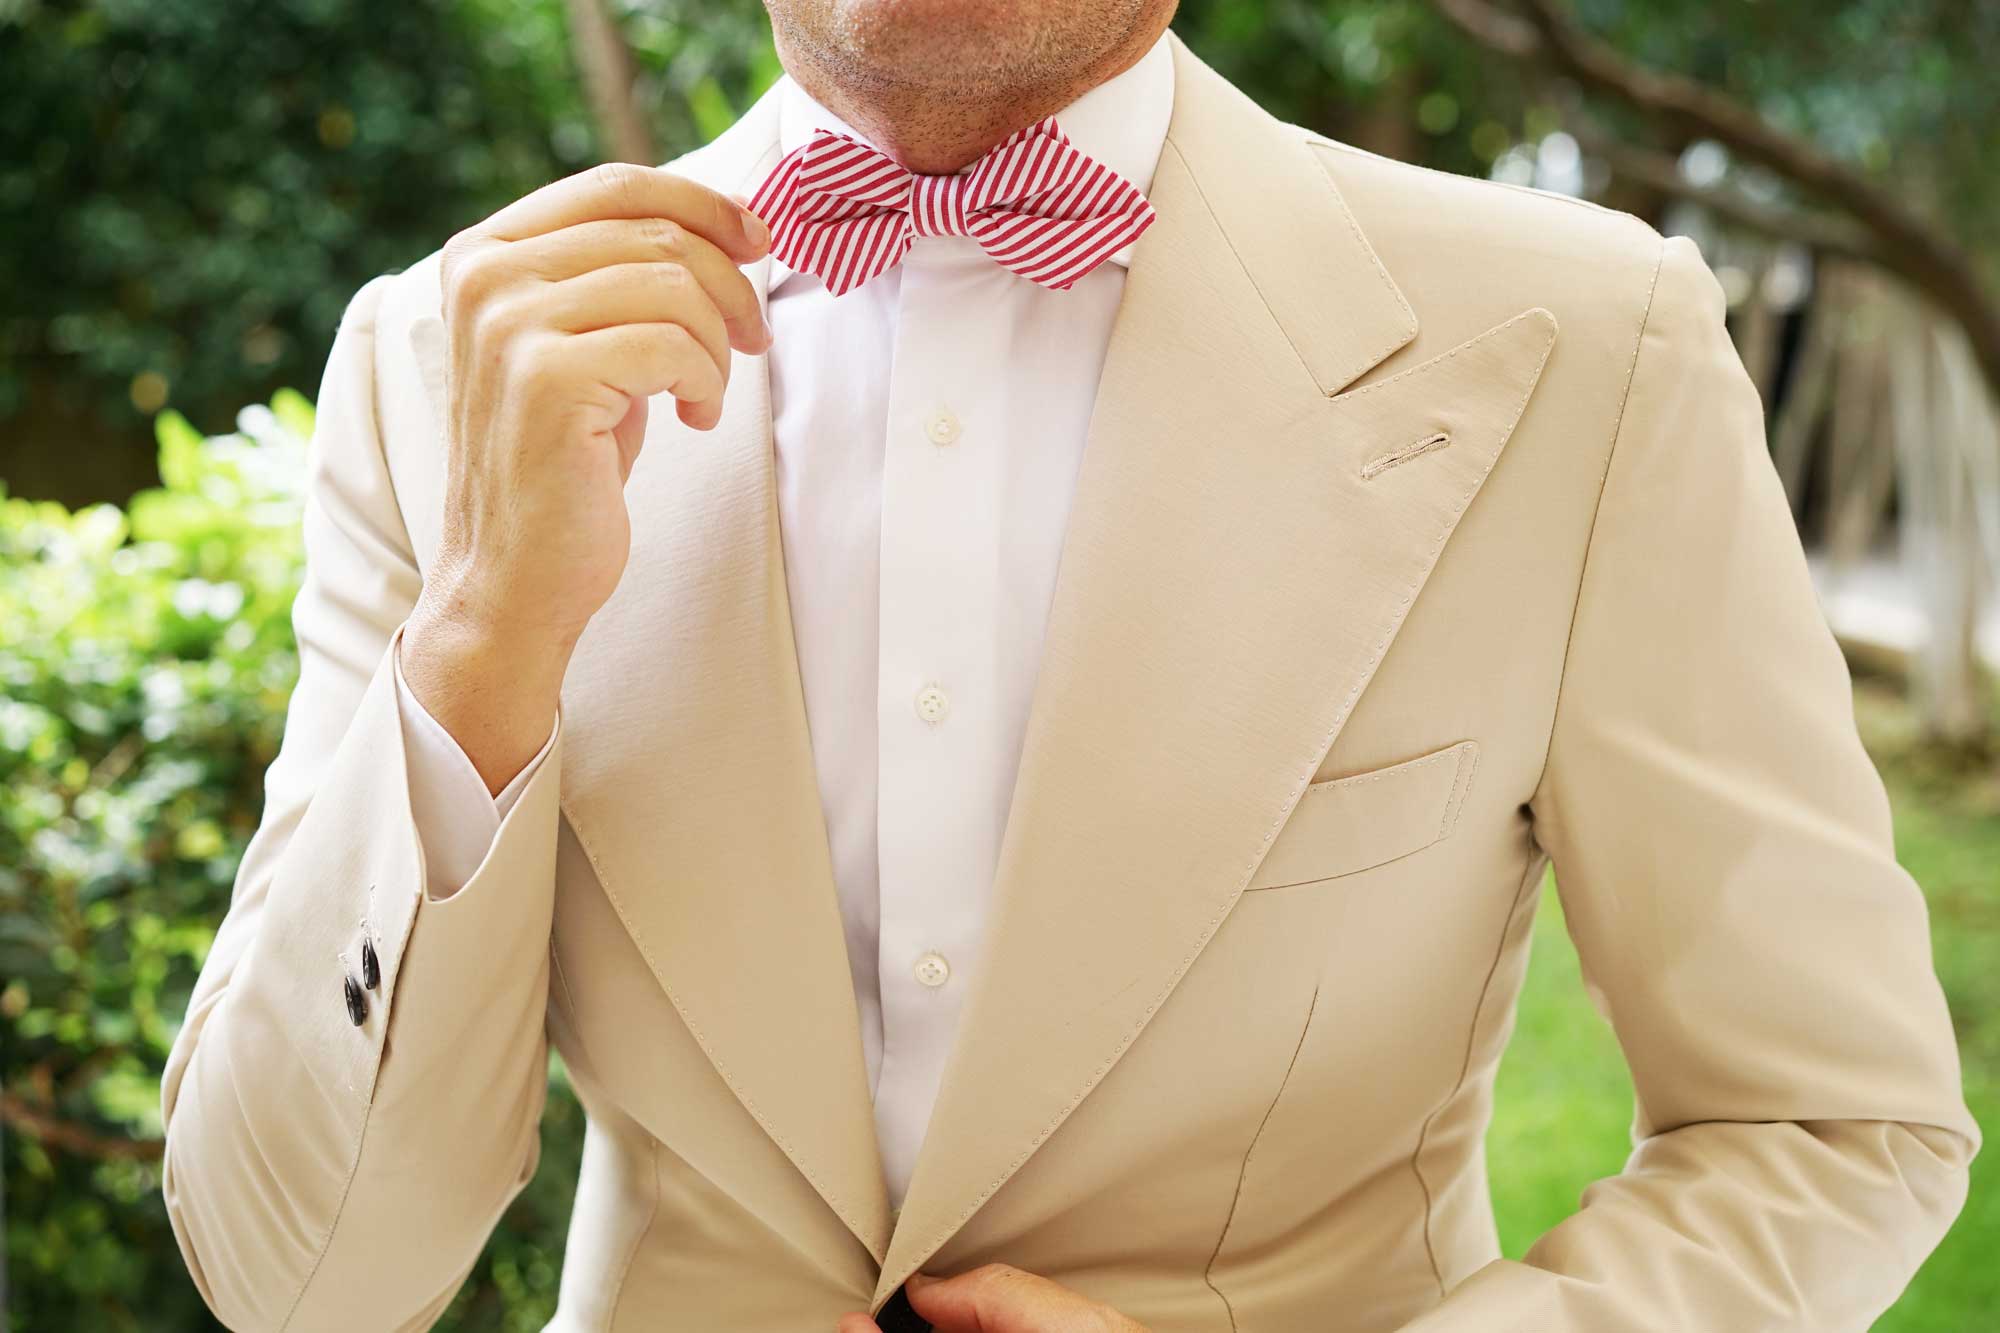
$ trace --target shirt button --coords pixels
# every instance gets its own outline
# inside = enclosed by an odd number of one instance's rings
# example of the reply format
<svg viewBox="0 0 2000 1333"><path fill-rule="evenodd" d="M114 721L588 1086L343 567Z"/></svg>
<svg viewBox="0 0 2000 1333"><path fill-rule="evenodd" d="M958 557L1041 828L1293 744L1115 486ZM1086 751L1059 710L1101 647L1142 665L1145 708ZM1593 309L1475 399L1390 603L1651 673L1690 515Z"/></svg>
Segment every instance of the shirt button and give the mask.
<svg viewBox="0 0 2000 1333"><path fill-rule="evenodd" d="M950 978L950 968L948 962L941 954L931 951L920 956L913 969L917 980L927 987L935 988L941 986Z"/></svg>
<svg viewBox="0 0 2000 1333"><path fill-rule="evenodd" d="M915 708L918 716L928 723L936 724L944 718L949 710L949 700L943 691L934 685L924 687L917 695L915 701Z"/></svg>
<svg viewBox="0 0 2000 1333"><path fill-rule="evenodd" d="M946 445L955 441L959 436L961 428L959 420L949 410L939 409L931 414L926 423L926 433L933 442L940 445Z"/></svg>

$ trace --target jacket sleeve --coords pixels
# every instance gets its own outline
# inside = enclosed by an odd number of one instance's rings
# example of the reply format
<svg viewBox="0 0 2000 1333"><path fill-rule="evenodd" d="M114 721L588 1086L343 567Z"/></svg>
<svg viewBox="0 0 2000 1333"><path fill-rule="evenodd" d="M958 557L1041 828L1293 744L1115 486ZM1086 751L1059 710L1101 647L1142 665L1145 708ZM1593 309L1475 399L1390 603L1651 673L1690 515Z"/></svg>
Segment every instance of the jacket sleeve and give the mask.
<svg viewBox="0 0 2000 1333"><path fill-rule="evenodd" d="M1721 289L1688 240L1667 241L1587 554L1546 769L1529 803L1594 1000L1613 1026L1635 1081L1634 1149L1620 1174L1589 1186L1578 1212L1540 1238L1520 1261L1483 1267L1408 1328L1413 1333L1677 1333L1697 1329L1859 1333L1896 1299L1962 1207L1979 1133L1964 1103L1951 1022L1932 965L1925 898L1894 857L1886 792L1856 734L1848 669L1818 606L1789 509L1764 444L1761 404L1727 336Z"/></svg>
<svg viewBox="0 0 2000 1333"><path fill-rule="evenodd" d="M434 1322L470 1269L496 1219L535 1169L546 1077L545 1017L561 727L467 883L450 897L428 897L422 845L412 818L392 650L422 584L377 433L373 329L386 278L359 291L344 318L323 380L304 518L306 576L292 613L301 663L280 752L267 773L265 813L240 865L230 907L207 956L163 1074L164 1200L185 1264L212 1311L235 1330L422 1329ZM350 1018L348 984L358 987L360 1021ZM380 963L364 986L364 945Z"/></svg>

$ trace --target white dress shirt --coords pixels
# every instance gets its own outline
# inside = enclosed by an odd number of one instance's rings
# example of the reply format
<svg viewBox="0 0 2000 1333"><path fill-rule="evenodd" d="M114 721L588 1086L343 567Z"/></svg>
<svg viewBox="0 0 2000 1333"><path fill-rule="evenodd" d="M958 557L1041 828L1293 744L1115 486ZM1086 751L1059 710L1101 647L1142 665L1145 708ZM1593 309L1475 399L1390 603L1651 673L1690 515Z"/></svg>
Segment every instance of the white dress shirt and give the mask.
<svg viewBox="0 0 2000 1333"><path fill-rule="evenodd" d="M1048 291L997 266L967 237L918 237L899 266L839 298L815 278L772 261L767 309L774 336L769 361L779 519L799 669L891 1204L901 1205L968 991L981 966L984 931L1078 468L1131 245L1064 291ZM433 896L446 896L475 873L507 808L548 752L539 755L494 800L457 744L400 683L413 806ZM1149 190L1174 101L1171 55L1164 36L1135 64L1055 114L1076 148ZM822 126L865 140L786 77L779 88L781 150L789 152Z"/></svg>

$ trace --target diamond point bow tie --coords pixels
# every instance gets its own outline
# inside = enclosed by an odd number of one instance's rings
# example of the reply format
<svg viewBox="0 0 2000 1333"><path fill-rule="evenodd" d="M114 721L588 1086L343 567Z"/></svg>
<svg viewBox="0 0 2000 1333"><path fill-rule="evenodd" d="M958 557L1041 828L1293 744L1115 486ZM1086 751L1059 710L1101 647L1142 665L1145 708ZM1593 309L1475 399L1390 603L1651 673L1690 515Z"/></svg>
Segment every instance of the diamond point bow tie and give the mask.
<svg viewBox="0 0 2000 1333"><path fill-rule="evenodd" d="M813 272L836 297L857 287L899 263L917 236L969 236L999 265L1048 289L1065 290L1151 226L1156 214L1141 192L1129 181L1075 148L1050 117L1014 133L960 174L914 174L885 153L846 135L822 129L780 161L752 198L749 207L770 226L772 254L794 270Z"/></svg>

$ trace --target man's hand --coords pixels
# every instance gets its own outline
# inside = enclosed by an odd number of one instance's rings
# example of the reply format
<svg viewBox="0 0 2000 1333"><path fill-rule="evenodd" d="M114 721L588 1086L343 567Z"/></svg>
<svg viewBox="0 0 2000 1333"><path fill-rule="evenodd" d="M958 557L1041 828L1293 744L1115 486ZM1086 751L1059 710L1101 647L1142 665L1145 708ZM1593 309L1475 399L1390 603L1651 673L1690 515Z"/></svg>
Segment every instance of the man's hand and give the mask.
<svg viewBox="0 0 2000 1333"><path fill-rule="evenodd" d="M904 1284L912 1308L940 1333L1147 1333L1143 1326L1106 1305L1087 1298L1052 1281L997 1262L946 1279L913 1274ZM837 1326L837 1333L880 1333L877 1325L867 1314L845 1314Z"/></svg>
<svg viewBox="0 0 2000 1333"><path fill-rule="evenodd" d="M680 420L703 431L719 422L732 348L754 355L771 343L753 288L739 267L764 255L769 231L745 207L690 180L653 168L614 163L563 179L532 193L452 239L443 252L442 292L447 344L444 513L439 551L404 636L401 665L412 692L457 739L492 790L504 785L548 735L568 658L585 625L616 587L628 557L631 527L622 492L643 440L650 396L672 393Z"/></svg>

